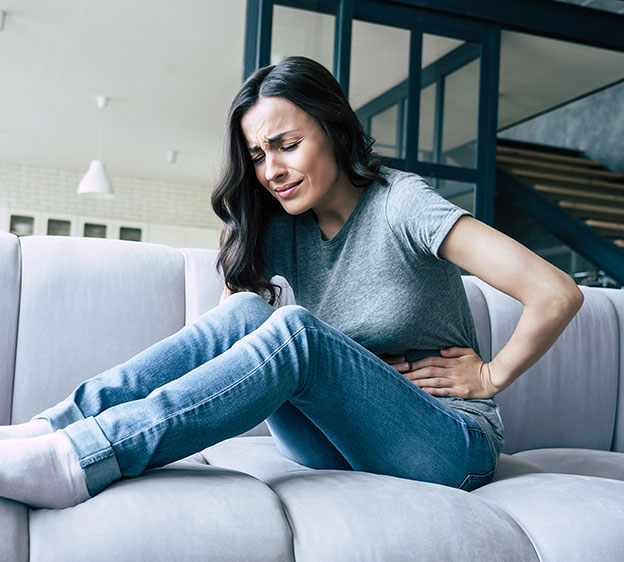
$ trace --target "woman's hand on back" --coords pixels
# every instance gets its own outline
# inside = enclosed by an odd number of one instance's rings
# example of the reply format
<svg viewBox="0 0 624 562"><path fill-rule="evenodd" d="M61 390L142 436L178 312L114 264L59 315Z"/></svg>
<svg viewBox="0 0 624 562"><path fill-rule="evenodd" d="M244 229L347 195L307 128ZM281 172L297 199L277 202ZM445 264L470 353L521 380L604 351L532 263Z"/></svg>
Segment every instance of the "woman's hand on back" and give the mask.
<svg viewBox="0 0 624 562"><path fill-rule="evenodd" d="M447 396L455 396L466 399L482 398L490 398L500 391L493 382L493 374L491 368L491 364L483 362L473 349L467 348L452 347L441 351L441 356L428 357L417 361L407 362L404 356L381 354L379 357L412 382L431 395L442 397Z"/></svg>

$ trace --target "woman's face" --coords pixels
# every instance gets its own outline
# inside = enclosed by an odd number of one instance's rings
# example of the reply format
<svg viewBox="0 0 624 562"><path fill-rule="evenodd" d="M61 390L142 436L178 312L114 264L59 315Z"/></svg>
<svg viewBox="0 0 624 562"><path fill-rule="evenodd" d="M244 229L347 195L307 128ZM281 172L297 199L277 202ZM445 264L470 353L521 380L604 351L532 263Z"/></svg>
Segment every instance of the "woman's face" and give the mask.
<svg viewBox="0 0 624 562"><path fill-rule="evenodd" d="M335 185L344 183L344 176L338 168L330 141L314 118L286 99L277 97L262 98L244 114L241 120L241 126L255 169L258 180L281 204L289 214L300 214L312 208L322 208L330 203Z"/></svg>

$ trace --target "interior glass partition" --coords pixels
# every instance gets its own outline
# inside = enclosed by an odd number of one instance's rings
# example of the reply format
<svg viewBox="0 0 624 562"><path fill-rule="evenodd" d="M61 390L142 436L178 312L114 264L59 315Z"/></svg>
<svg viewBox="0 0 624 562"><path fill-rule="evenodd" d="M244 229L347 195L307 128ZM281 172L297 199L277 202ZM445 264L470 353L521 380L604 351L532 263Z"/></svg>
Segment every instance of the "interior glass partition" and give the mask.
<svg viewBox="0 0 624 562"><path fill-rule="evenodd" d="M408 108L407 93L407 82L409 74L409 60L410 34L409 30L362 21L353 21L349 101L364 128L376 141L374 150L381 155L401 159L406 159L407 115ZM375 68L375 79L371 80L371 71Z"/></svg>
<svg viewBox="0 0 624 562"><path fill-rule="evenodd" d="M287 6L275 5L273 12L270 64L276 64L288 56L305 56L316 60L332 71L333 64L334 42L335 15L316 12Z"/></svg>
<svg viewBox="0 0 624 562"><path fill-rule="evenodd" d="M364 128L376 141L374 148L391 167L419 173L435 186L461 199L463 205L472 209L476 217L490 225L493 220L493 207L498 68L499 30L494 26L421 10L415 7L376 1L357 2L352 0L257 0L248 4L248 14L255 18L255 25L248 24L245 71L248 76L252 71L247 61L255 60L257 67L276 62L287 56L301 54L313 58L334 72Z"/></svg>

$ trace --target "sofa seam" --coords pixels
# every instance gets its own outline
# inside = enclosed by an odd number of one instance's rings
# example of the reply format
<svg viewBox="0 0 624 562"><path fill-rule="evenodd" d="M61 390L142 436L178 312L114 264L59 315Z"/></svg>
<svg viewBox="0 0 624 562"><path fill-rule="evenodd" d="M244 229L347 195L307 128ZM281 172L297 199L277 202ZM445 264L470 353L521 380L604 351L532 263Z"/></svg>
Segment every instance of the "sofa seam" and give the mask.
<svg viewBox="0 0 624 562"><path fill-rule="evenodd" d="M616 384L617 385L615 394L616 398L613 427L612 430L612 435L610 443L610 451L614 451L617 426L618 428L619 415L621 411L620 397L621 389L622 367L622 361L621 359L624 352L620 350L618 361L618 366ZM605 295L605 297L613 311L617 328L617 341L621 341L622 329L618 312L614 304L610 298Z"/></svg>
<svg viewBox="0 0 624 562"><path fill-rule="evenodd" d="M15 333L15 339L12 370L9 412L8 422L10 425L13 421L14 402L15 396L17 357L21 311L23 288L23 263L22 246L20 238L16 236L17 240L17 251L19 278L18 287L18 294L16 314Z"/></svg>
<svg viewBox="0 0 624 562"><path fill-rule="evenodd" d="M537 558L538 562L544 562L544 561L540 554L536 544L531 534L519 520L515 517L509 511L492 499L475 496L481 501L489 505L491 510L491 505L494 505L501 510L513 520L524 534L527 538L533 549Z"/></svg>

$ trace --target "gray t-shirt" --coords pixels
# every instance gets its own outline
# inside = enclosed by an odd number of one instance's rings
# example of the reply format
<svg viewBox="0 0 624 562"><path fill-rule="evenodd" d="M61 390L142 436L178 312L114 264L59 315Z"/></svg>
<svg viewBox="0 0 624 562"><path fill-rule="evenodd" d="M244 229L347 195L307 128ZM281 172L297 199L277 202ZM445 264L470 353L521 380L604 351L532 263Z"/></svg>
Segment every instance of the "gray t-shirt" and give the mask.
<svg viewBox="0 0 624 562"><path fill-rule="evenodd" d="M293 289L297 304L305 307L317 317L337 329L374 353L403 354L410 360L439 354L439 350L454 346L472 348L479 354L475 328L458 267L437 255L445 237L459 218L471 214L448 201L418 175L382 166L380 173L390 183L383 185L376 181L365 188L354 210L340 231L330 240L324 240L312 210L293 216L281 210L271 215L263 242L263 255L267 279L281 274ZM484 430L492 451L494 466L498 466L499 455L504 445L503 426L497 405L493 399L464 399L457 397L437 397L452 407L470 414Z"/></svg>

